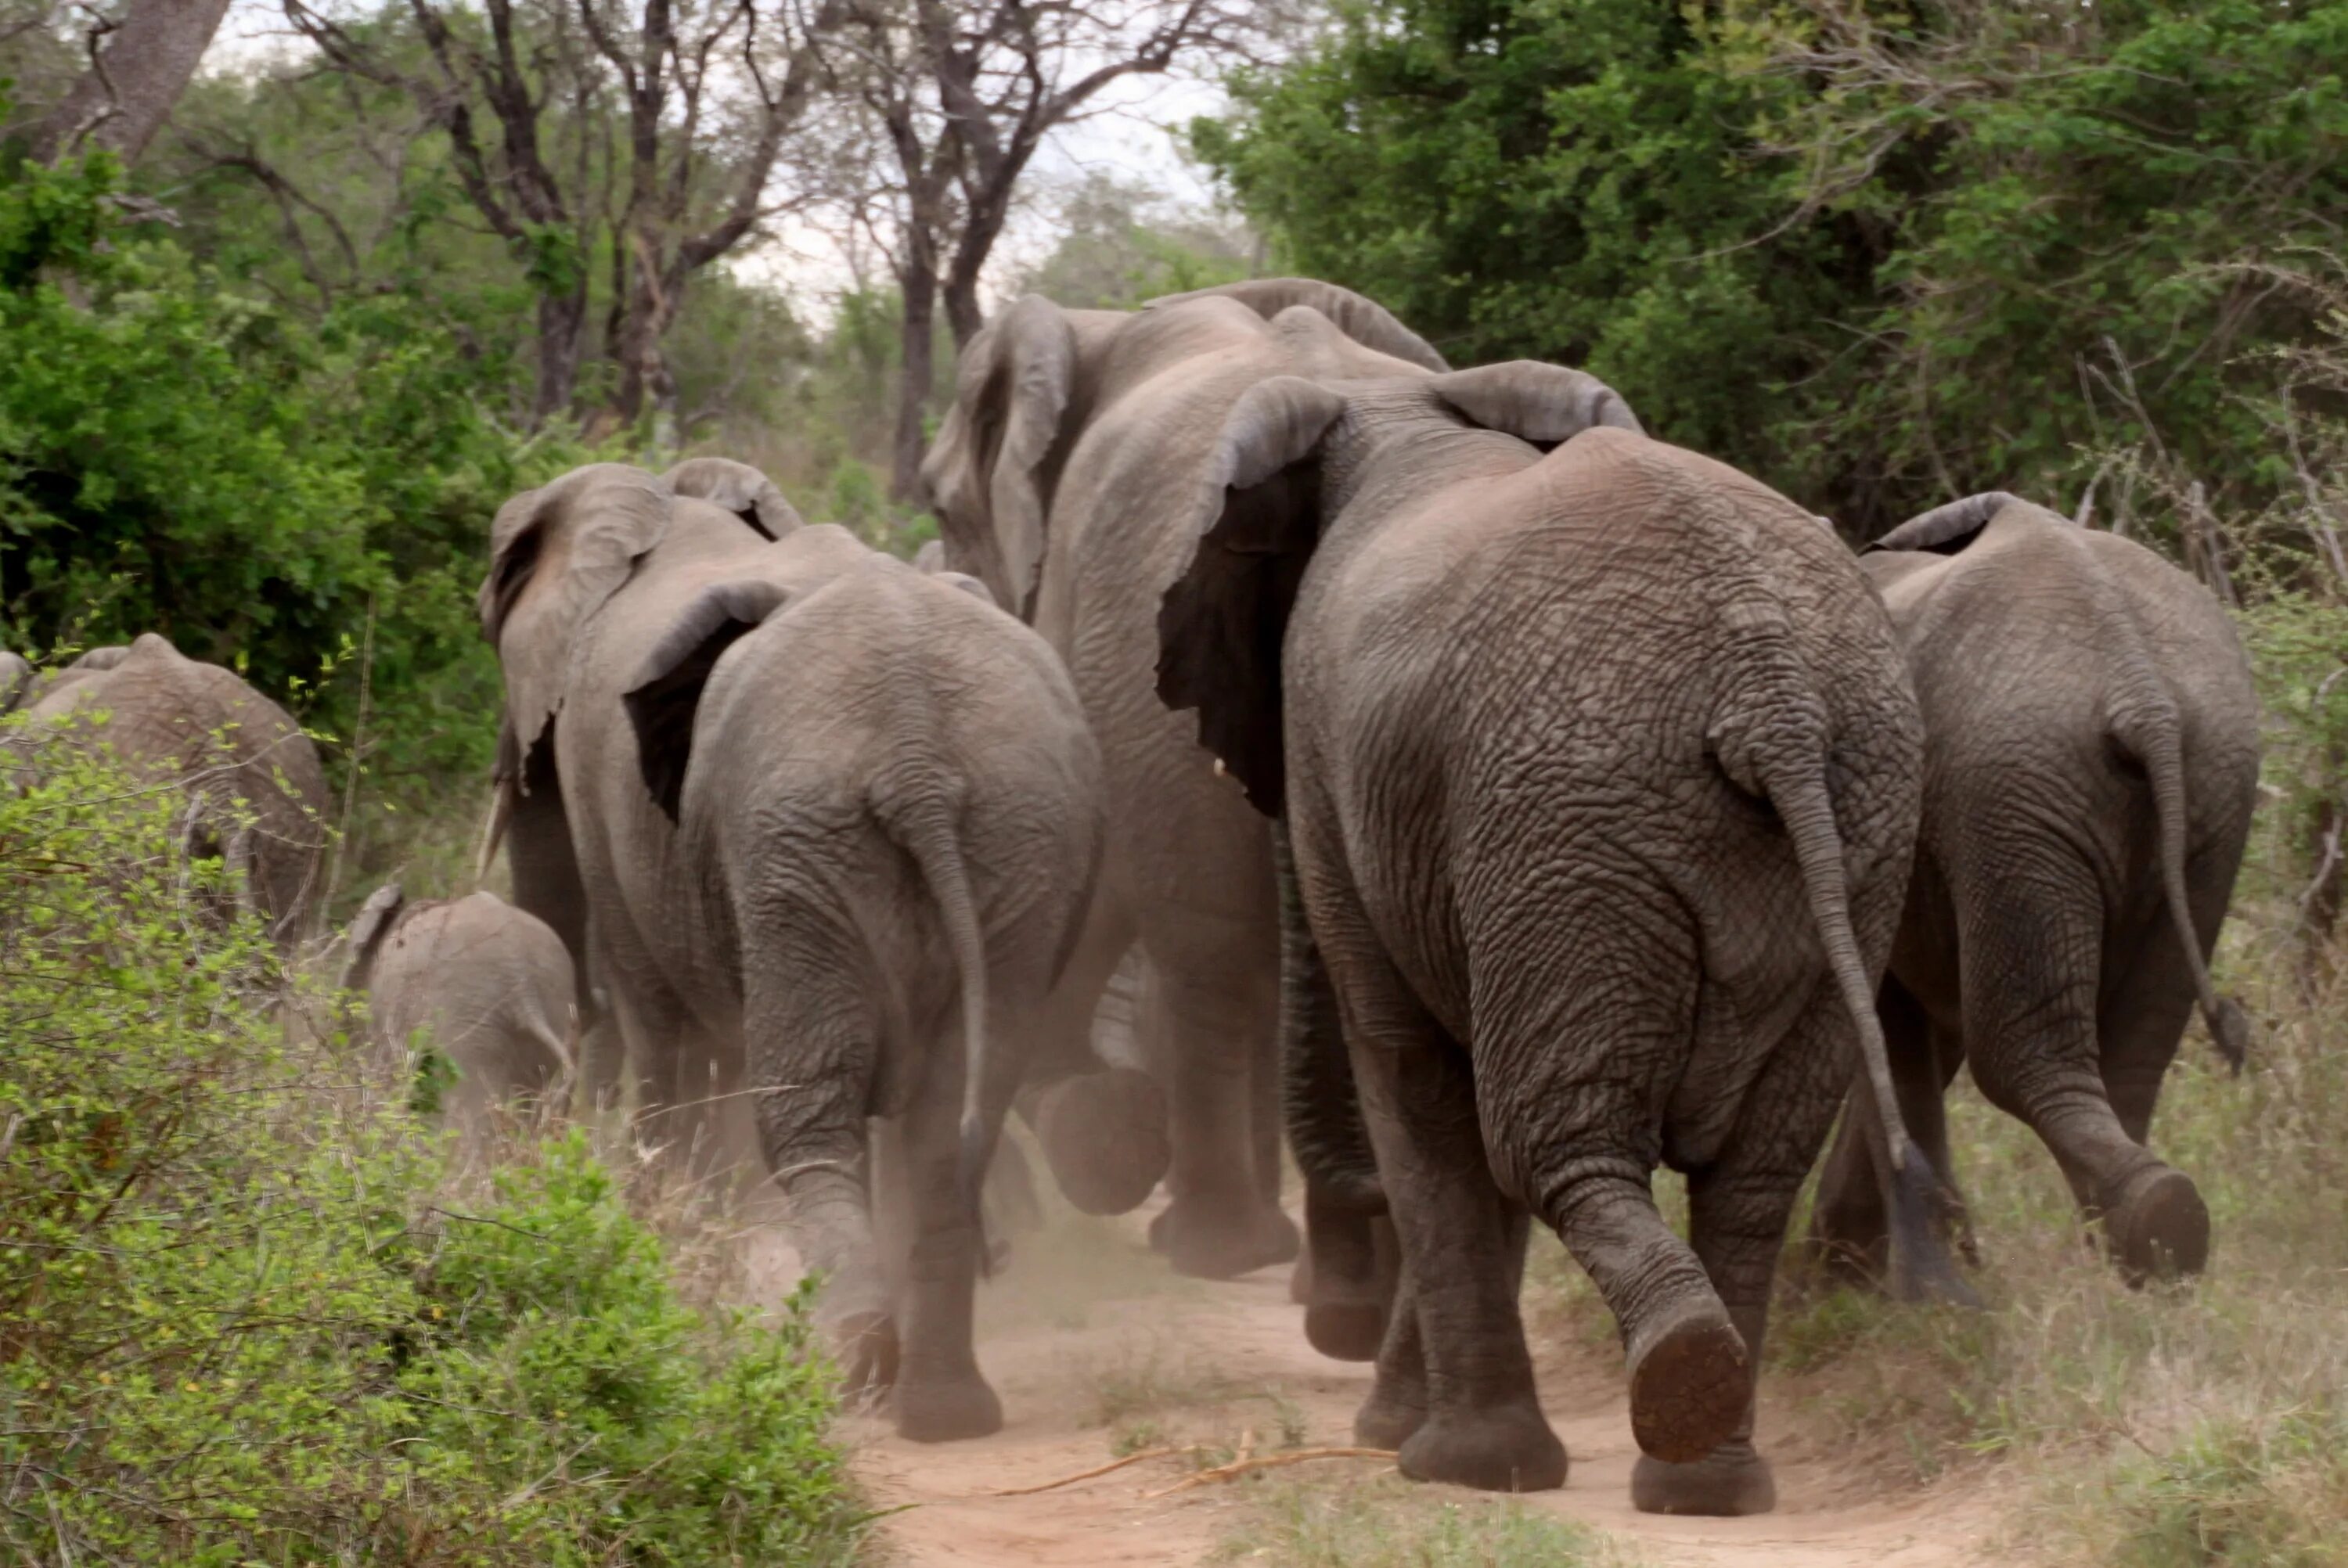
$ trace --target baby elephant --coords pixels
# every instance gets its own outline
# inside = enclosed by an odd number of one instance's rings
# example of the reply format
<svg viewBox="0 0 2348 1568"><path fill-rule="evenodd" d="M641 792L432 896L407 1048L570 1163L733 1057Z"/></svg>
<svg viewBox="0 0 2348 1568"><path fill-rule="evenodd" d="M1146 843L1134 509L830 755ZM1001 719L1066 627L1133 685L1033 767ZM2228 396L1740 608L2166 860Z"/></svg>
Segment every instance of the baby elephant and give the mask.
<svg viewBox="0 0 2348 1568"><path fill-rule="evenodd" d="M457 1068L458 1082L447 1106L454 1123L472 1139L485 1132L492 1108L526 1095L558 1108L570 1088L577 1031L572 960L558 935L543 922L484 890L456 899L407 900L395 882L372 894L348 929L345 987L369 994L374 1031L386 1042L403 1046L419 1030Z"/></svg>

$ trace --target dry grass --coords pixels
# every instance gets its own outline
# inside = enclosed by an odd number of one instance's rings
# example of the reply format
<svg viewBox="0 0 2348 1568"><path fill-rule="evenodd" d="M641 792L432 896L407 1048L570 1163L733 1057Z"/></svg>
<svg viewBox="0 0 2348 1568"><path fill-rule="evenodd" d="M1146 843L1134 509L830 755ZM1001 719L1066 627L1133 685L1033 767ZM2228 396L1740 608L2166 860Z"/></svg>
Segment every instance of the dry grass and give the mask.
<svg viewBox="0 0 2348 1568"><path fill-rule="evenodd" d="M2197 1029L2171 1072L2152 1140L2159 1153L2195 1178L2211 1209L2216 1236L2209 1276L2186 1286L2129 1290L2094 1251L2051 1158L2030 1132L1964 1091L1952 1101L1952 1142L1982 1246L1985 1314L1900 1308L1846 1290L1807 1295L1793 1281L1771 1338L1768 1378L1888 1463L1921 1479L1959 1464L1998 1459L2024 1460L2038 1481L2016 1528L2054 1561L2139 1565L2348 1563L2348 1468L2340 1441L2348 1424L2348 983L2302 994L2286 945L2251 913L2230 938L2223 976L2260 1023L2251 1071L2230 1078Z"/></svg>
<svg viewBox="0 0 2348 1568"><path fill-rule="evenodd" d="M1215 1560L1225 1563L1262 1563L1286 1568L1625 1568L1636 1560L1602 1532L1533 1510L1507 1498L1431 1498L1425 1488L1389 1474L1367 1476L1269 1477L1244 1481L1251 1506L1244 1520L1223 1533Z"/></svg>

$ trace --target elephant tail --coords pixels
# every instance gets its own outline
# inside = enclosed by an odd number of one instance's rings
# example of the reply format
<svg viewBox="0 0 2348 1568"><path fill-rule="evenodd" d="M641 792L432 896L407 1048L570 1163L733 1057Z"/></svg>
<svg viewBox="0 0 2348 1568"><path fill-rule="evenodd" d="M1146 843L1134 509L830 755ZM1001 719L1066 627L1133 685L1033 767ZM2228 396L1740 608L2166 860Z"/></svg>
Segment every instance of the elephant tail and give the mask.
<svg viewBox="0 0 2348 1568"><path fill-rule="evenodd" d="M983 1089L987 1068L988 968L982 926L956 828L959 793L923 786L903 794L874 796L874 813L888 836L914 862L936 903L958 974L963 1021L963 1093L959 1134L958 1184L974 1224L978 1223L980 1195L988 1153ZM987 1248L983 1240L979 1247L981 1272L988 1270Z"/></svg>
<svg viewBox="0 0 2348 1568"><path fill-rule="evenodd" d="M2165 897L2209 1035L2234 1073L2240 1074L2247 1059L2250 1030L2247 1018L2239 1004L2216 993L2191 912L2186 869L2188 830L2187 794L2179 721L2174 705L2162 692L2157 701L2141 701L2116 709L2110 729L2115 740L2137 759L2147 774L2156 805L2160 866Z"/></svg>
<svg viewBox="0 0 2348 1568"><path fill-rule="evenodd" d="M1892 1290L1904 1297L1973 1304L1976 1299L1931 1223L1940 1199L1941 1181L1921 1149L1906 1133L1871 982L1851 922L1844 852L1821 754L1813 753L1766 772L1763 785L1791 838L1815 925L1859 1040L1864 1073L1883 1145L1880 1152L1891 1182L1889 1196Z"/></svg>

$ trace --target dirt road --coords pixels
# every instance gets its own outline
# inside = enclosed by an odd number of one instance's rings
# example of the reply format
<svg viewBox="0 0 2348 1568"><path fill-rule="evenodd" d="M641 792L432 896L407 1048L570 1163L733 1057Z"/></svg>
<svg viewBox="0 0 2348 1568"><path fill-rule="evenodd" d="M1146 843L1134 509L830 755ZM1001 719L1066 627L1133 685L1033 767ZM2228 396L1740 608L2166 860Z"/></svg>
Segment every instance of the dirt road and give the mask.
<svg viewBox="0 0 2348 1568"><path fill-rule="evenodd" d="M1006 1429L988 1440L930 1447L901 1441L877 1419L851 1422L859 1469L880 1507L907 1506L887 1524L903 1562L923 1568L972 1568L1197 1564L1220 1549L1248 1553L1255 1511L1249 1482L1205 1487L1152 1500L1189 1468L1169 1458L1035 1496L997 1497L1000 1490L1056 1480L1107 1461L1113 1447L1201 1440L1232 1448L1252 1432L1258 1452L1286 1443L1346 1444L1370 1368L1322 1359L1304 1343L1282 1269L1217 1286L1173 1279L1142 1245L1133 1226L1068 1226L1035 1243L982 1300L982 1360L1005 1404ZM2017 1560L1992 1542L1998 1510L1979 1479L1886 1495L1879 1477L1859 1478L1832 1458L1833 1444L1765 1401L1761 1435L1777 1464L1781 1507L1770 1517L1732 1521L1663 1519L1634 1513L1626 1494L1632 1457L1619 1370L1591 1354L1551 1352L1542 1369L1545 1405L1572 1459L1568 1486L1525 1501L1614 1534L1638 1561L1697 1568L1947 1568ZM1368 1473L1382 1466L1338 1459L1287 1472ZM1473 1494L1427 1487L1430 1503Z"/></svg>

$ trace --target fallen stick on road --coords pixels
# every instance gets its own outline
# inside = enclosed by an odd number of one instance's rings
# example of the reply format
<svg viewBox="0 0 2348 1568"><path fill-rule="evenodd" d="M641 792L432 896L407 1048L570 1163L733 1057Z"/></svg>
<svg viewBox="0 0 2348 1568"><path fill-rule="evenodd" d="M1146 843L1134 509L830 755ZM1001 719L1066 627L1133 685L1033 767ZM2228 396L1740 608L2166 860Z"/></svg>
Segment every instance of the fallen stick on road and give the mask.
<svg viewBox="0 0 2348 1568"><path fill-rule="evenodd" d="M995 1497L1012 1497L1040 1493L1102 1476L1134 1464L1155 1459L1200 1452L1204 1445L1167 1446L1138 1451L1095 1468L1043 1483L997 1491L989 1494Z"/></svg>
<svg viewBox="0 0 2348 1568"><path fill-rule="evenodd" d="M1242 1458L1220 1466L1201 1470L1169 1487L1143 1494L1143 1501L1160 1499L1206 1483L1225 1481L1254 1471L1282 1467L1312 1460L1351 1458L1393 1460L1397 1457L1394 1450L1353 1447L1333 1447L1286 1451L1255 1458Z"/></svg>

